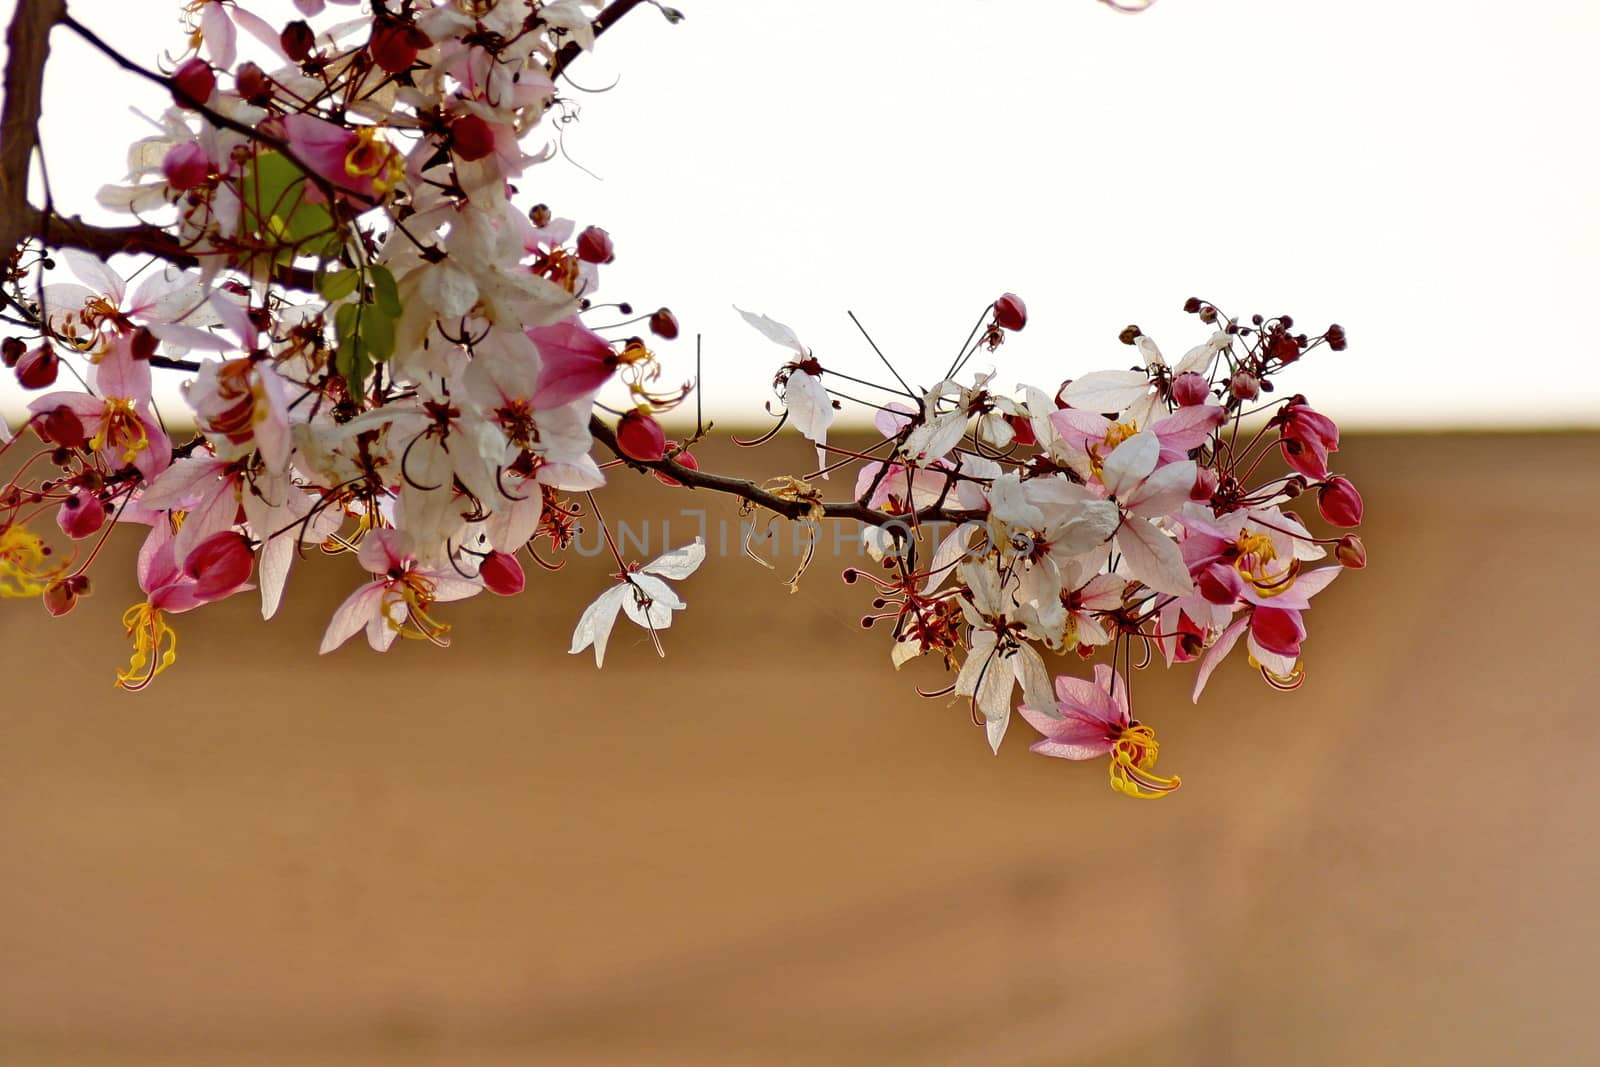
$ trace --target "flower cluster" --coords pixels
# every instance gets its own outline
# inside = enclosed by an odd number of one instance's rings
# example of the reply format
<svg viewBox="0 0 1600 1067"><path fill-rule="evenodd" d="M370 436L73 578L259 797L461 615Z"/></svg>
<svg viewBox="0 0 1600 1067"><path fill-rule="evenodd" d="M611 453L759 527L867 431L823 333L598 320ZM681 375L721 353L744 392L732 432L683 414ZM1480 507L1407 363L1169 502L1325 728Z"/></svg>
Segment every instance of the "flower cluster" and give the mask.
<svg viewBox="0 0 1600 1067"><path fill-rule="evenodd" d="M1012 293L997 300L946 379L919 393L891 383L875 418L882 442L856 457L858 503L896 518L865 529L867 548L884 563L884 575L851 569L846 580L868 580L879 590L864 624L891 623L895 667L922 655L940 656L957 675L948 691L965 698L997 751L1016 707L1044 737L1033 750L1073 760L1110 755L1112 785L1132 797L1161 797L1179 782L1153 773L1158 748L1151 728L1130 718L1127 681L1114 665L1143 666L1159 653L1168 665L1198 660L1194 699L1242 636L1252 663L1274 688L1293 689L1304 679L1302 649L1310 600L1345 569L1365 566L1365 548L1353 533L1313 534L1292 505L1313 493L1320 519L1342 532L1360 525L1364 505L1354 486L1327 466L1340 441L1336 424L1298 395L1262 403L1275 375L1317 346L1344 349L1344 332L1336 325L1315 338L1296 333L1290 316L1241 324L1197 299L1187 305L1212 331L1173 365L1137 326L1123 330L1122 341L1137 351L1135 366L1091 372L1051 390L1024 385L1005 393L985 371L964 384L954 376L963 364L1026 325L1026 306ZM747 313L751 325L798 354L778 373L791 421L825 453L831 411L828 370L781 323ZM1091 683L1067 674L1051 681L1045 655L1088 657L1110 651Z"/></svg>
<svg viewBox="0 0 1600 1067"><path fill-rule="evenodd" d="M952 685L998 748L1015 706L1044 737L1035 750L1072 759L1110 756L1112 785L1133 797L1166 795L1179 781L1157 775L1154 731L1132 718L1123 661L1200 661L1195 694L1240 638L1273 686L1298 685L1309 599L1365 555L1355 536L1316 537L1289 505L1314 491L1321 518L1344 529L1361 522L1361 496L1328 467L1338 428L1298 396L1262 405L1274 375L1316 346L1344 347L1339 327L1307 338L1285 317L1242 324L1195 300L1189 307L1213 332L1172 366L1136 327L1123 332L1138 365L1088 374L1055 389L997 389L992 371L960 378L964 365L1026 326L1026 306L1010 293L988 307L959 359L932 389L889 384L875 414L881 440L862 452L829 444L837 377L785 325L744 311L745 319L790 353L775 379L787 422L817 445L819 470L762 485L701 473L687 442L669 441L657 416L683 402L691 387L665 385L653 345L679 336L674 313L594 303L615 243L605 229L559 217L517 190L551 153L546 116L563 107L556 76L626 12L658 2L634 0L391 0L339 22L320 0L295 0L303 18L276 27L233 0L192 0L189 49L169 73L142 71L174 95L156 133L132 145L128 180L101 190L102 204L134 214L139 225L96 240L88 227L52 227L12 252L0 288L11 326L3 361L31 397L24 429L0 442L11 476L0 490L0 597L38 598L52 615L66 614L90 589L88 570L117 525L147 527L135 574L143 596L122 615L133 652L116 685L140 690L177 660L176 615L254 590L265 618L277 613L294 560L310 550L354 559L357 574L321 638L326 654L360 633L380 652L402 637L449 643L439 605L480 594L518 595L528 581L521 560L565 549L611 468L652 473L665 484L718 490L793 521L858 520L883 571L845 573L879 587L868 623L892 622L894 665L932 655L956 673ZM616 551L617 581L580 615L571 650L602 656L619 614L647 630L655 644L685 603L670 583L689 578L706 557L699 540L640 566ZM181 373L186 419L162 418L153 396L155 370ZM1091 682L1065 672L1052 683L1046 655L1090 657L1104 650ZM828 504L813 482L847 467L856 475L854 498ZM142 69L64 13L59 21L129 69ZM131 279L107 262L115 250L146 254ZM38 534L52 512L68 553ZM78 280L42 281L59 260Z"/></svg>

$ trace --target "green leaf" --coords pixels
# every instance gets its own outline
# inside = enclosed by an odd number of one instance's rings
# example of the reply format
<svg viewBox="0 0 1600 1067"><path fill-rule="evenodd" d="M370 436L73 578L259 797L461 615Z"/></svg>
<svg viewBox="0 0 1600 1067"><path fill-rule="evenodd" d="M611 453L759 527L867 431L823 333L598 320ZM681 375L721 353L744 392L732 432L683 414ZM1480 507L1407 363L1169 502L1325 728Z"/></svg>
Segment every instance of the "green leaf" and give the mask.
<svg viewBox="0 0 1600 1067"><path fill-rule="evenodd" d="M345 304L336 309L335 324L339 339L335 360L335 368L346 381L352 396L361 393L366 378L372 373L374 365L363 336L363 330L368 325L367 316L363 312L371 312L363 304ZM392 349L392 330L391 326L390 343Z"/></svg>
<svg viewBox="0 0 1600 1067"><path fill-rule="evenodd" d="M392 320L396 320L402 315L402 307L395 279L390 271L382 265L373 265L370 269L377 306Z"/></svg>
<svg viewBox="0 0 1600 1067"><path fill-rule="evenodd" d="M395 346L396 320L386 313L385 309L380 306L368 306L361 325L361 341L373 360L380 362L389 358L394 354Z"/></svg>
<svg viewBox="0 0 1600 1067"><path fill-rule="evenodd" d="M279 152L260 152L246 167L240 185L241 206L240 225L242 236L278 249L280 262L290 263L297 254L330 258L338 254L342 243L326 204L312 204L306 198L310 185L298 168Z"/></svg>
<svg viewBox="0 0 1600 1067"><path fill-rule="evenodd" d="M335 303L354 292L360 281L360 271L353 269L347 269L323 274L318 286L319 292L328 303Z"/></svg>

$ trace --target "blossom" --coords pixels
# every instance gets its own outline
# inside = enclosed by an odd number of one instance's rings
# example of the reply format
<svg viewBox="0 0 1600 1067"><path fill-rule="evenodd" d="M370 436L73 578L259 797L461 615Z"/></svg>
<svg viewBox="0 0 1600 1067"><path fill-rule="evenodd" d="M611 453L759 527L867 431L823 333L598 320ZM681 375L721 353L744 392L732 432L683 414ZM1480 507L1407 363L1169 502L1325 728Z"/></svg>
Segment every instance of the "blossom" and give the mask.
<svg viewBox="0 0 1600 1067"><path fill-rule="evenodd" d="M426 639L440 646L447 645L450 626L433 618L429 613L435 603L455 601L476 595L484 586L479 582L463 578L451 570L430 567L419 564L409 536L401 530L379 529L366 534L356 559L374 578L360 587L337 608L328 625L319 650L323 654L332 652L365 627L368 643L375 651L387 651L397 636Z"/></svg>
<svg viewBox="0 0 1600 1067"><path fill-rule="evenodd" d="M789 327L764 315L735 308L746 322L768 339L789 349L795 356L779 373L778 381L782 384L787 419L808 439L817 444L819 465L827 466L826 445L828 429L833 419L835 408L821 381L823 371L820 365Z"/></svg>
<svg viewBox="0 0 1600 1067"><path fill-rule="evenodd" d="M984 722L990 747L997 753L1009 723L1014 688L1020 685L1025 701L1036 703L1048 698L1049 676L1040 654L1029 644L1029 637L1043 637L1036 609L1016 602L1014 585L1004 584L992 566L973 561L957 568L965 589L961 606L971 629L968 644L969 651L956 680L954 693L968 697L976 714Z"/></svg>
<svg viewBox="0 0 1600 1067"><path fill-rule="evenodd" d="M121 619L134 648L128 668L117 673L116 687L131 691L141 690L176 661L177 636L165 616L186 612L248 588L248 566L240 573L229 556L221 555L208 559L207 563L221 563L226 575L214 575L207 569L183 569L176 555L174 533L166 519L157 517L138 557L137 575L140 588L146 593L146 599L129 607Z"/></svg>
<svg viewBox="0 0 1600 1067"><path fill-rule="evenodd" d="M618 583L601 594L583 613L574 631L569 653L576 654L593 645L597 667L602 666L607 643L619 610L649 632L659 654L665 656L656 633L671 626L672 612L687 607L665 580L684 580L702 564L706 554L703 540L697 537L691 544L672 550L643 566L630 566L616 576Z"/></svg>
<svg viewBox="0 0 1600 1067"><path fill-rule="evenodd" d="M1063 675L1055 678L1055 700L1025 703L1017 710L1045 738L1031 745L1031 750L1047 756L1081 761L1110 754L1110 783L1113 789L1133 798L1152 799L1166 796L1180 787L1182 779L1161 777L1152 773L1160 751L1152 728L1130 718L1127 683L1107 665L1096 664L1094 682Z"/></svg>
<svg viewBox="0 0 1600 1067"><path fill-rule="evenodd" d="M149 362L135 357L130 336L118 334L108 342L108 348L93 367L89 382L98 395L75 392L54 392L38 398L29 405L30 413L45 414L64 407L76 415L90 439L87 446L104 460L113 472L132 465L145 479L152 479L168 466L171 456L171 443L150 405L151 381Z"/></svg>

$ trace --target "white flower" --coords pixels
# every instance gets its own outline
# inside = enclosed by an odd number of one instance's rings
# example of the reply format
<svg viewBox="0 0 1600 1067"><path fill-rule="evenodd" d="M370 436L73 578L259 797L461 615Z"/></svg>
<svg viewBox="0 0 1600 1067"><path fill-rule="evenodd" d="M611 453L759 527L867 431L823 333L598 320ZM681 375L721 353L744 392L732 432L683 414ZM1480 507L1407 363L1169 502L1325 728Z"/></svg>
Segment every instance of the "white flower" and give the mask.
<svg viewBox="0 0 1600 1067"><path fill-rule="evenodd" d="M659 654L664 655L656 632L670 627L673 610L683 610L687 606L663 579L682 580L694 572L704 560L706 553L703 540L697 537L692 544L668 552L640 568L630 569L619 577L618 584L607 590L584 611L575 629L570 653L576 654L593 644L597 667L602 666L606 645L619 610L650 632Z"/></svg>

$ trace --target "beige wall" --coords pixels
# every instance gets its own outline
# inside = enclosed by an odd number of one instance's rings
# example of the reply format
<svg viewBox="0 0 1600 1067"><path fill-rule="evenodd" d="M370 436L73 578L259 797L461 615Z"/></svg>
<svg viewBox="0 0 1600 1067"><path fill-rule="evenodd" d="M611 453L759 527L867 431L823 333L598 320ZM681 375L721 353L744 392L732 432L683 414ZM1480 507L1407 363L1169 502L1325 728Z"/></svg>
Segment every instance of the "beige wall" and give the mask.
<svg viewBox="0 0 1600 1067"><path fill-rule="evenodd" d="M1234 661L1197 708L1184 698L1189 676L1140 675L1137 701L1186 787L1161 805L1117 798L1101 768L1030 757L1023 725L994 759L962 707L915 697L939 672L890 670L882 637L856 626L867 596L821 560L791 597L775 575L737 558L712 560L682 588L688 603L657 662L640 630L620 631L605 672L564 650L579 607L604 584L603 560L533 579L523 598L447 607L458 644L314 655L321 622L355 581L347 563L297 569L282 618L263 626L246 599L180 618L180 662L145 695L117 694L109 683L128 653L116 619L134 595L127 567L101 567L94 599L56 623L28 603L0 609L0 1062L8 1064L926 1065L1587 1063L1595 1053L1596 855L1600 573L1594 554L1600 437L1352 439L1341 458L1368 498L1370 569L1341 577L1311 612L1307 687L1278 695ZM804 464L800 450L710 450L704 459L770 473ZM687 507L683 496L625 477L619 515Z"/></svg>

